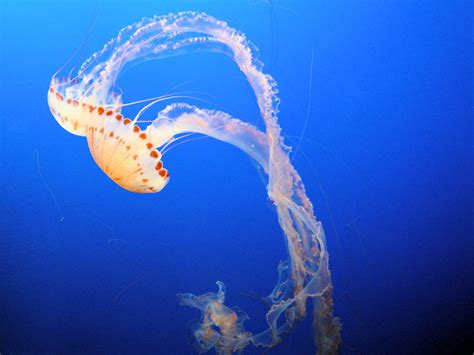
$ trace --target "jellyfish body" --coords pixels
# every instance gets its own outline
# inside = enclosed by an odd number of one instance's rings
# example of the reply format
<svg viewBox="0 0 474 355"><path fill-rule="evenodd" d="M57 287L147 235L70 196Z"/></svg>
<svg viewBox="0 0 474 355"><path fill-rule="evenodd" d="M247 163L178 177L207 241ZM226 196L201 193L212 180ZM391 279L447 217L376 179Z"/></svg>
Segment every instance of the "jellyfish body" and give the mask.
<svg viewBox="0 0 474 355"><path fill-rule="evenodd" d="M69 83L62 79L60 84L59 80L53 79L50 86L48 94L48 103L51 112L56 120L64 129L73 134L81 136L86 136L86 127L87 127L97 121L97 106L93 104L87 103L82 100L78 100L65 95L64 91L60 89Z"/></svg>
<svg viewBox="0 0 474 355"><path fill-rule="evenodd" d="M160 152L156 150L146 133L141 131L140 127L132 123L131 119L124 119L121 114L114 114L112 110L106 111L99 106L99 119L92 125L87 126L86 135L91 154L98 165L112 180L125 189L133 192L144 193L151 193L160 191L167 183L169 179L168 171L163 166Z"/></svg>
<svg viewBox="0 0 474 355"><path fill-rule="evenodd" d="M73 134L86 136L92 156L100 168L115 182L127 190L142 193L159 192L169 180L168 171L163 168L160 151L156 149L164 146L183 133L200 133L236 146L255 160L268 175L267 194L276 207L279 223L286 237L288 260L278 266L278 283L266 298L269 307L266 317L268 328L258 333L250 333L244 329L245 313L225 305L225 286L218 281L219 291L198 296L188 293L178 294L181 304L197 308L201 311L201 319L190 326L195 348L201 353L214 348L218 353L227 354L241 350L249 345L272 347L282 340L280 335L289 331L306 315L306 299L313 299L314 338L319 353L336 353L340 343L340 325L332 310L332 286L329 268L329 260L323 228L315 218L311 202L306 195L304 185L288 156L290 149L283 143L278 122L278 100L276 83L269 75L262 72L262 64L255 58L256 52L245 36L225 23L203 13L186 12L159 17L146 18L121 30L118 36L107 43L104 48L85 61L74 78L60 79L53 77L48 97L51 112L61 126ZM150 59L157 59L192 52L197 50L223 53L232 59L247 79L255 94L265 126L265 133L248 123L221 112L183 104L173 104L159 112L156 119L142 131L135 121L123 118L120 112L122 96L113 90L120 71L128 64Z"/></svg>
<svg viewBox="0 0 474 355"><path fill-rule="evenodd" d="M79 136L86 136L91 154L99 167L115 182L123 188L132 192L143 193L152 193L160 191L167 183L169 179L169 174L160 159L161 154L150 141L145 132L141 131L140 127L120 114L120 100L117 96L111 105L119 108L112 110L107 110L102 106L95 105L92 97L86 100L71 94L73 86L65 80L58 82L53 79L48 94L48 104L53 115L61 126L68 131Z"/></svg>

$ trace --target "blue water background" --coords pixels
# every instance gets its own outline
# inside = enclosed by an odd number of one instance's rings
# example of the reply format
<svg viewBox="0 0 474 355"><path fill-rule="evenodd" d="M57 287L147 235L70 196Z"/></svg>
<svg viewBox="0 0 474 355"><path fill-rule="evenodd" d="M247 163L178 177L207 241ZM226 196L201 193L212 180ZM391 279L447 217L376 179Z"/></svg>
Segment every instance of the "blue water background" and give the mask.
<svg viewBox="0 0 474 355"><path fill-rule="evenodd" d="M168 186L159 194L135 195L119 188L103 174L91 158L85 139L69 134L53 120L45 100L50 78L80 44L95 17L95 25L76 62L81 62L126 26L145 16L188 10L204 11L243 31L260 50L260 58L279 84L281 103L280 121L287 144L296 146L303 132L308 105L311 100L306 130L294 162L305 183L317 215L325 226L334 286L335 312L343 324L343 353L411 353L473 349L473 153L472 2L468 1L102 1L97 9L95 1L2 1L0 7L0 213L0 353L139 353L188 354L193 352L186 338L186 323L199 315L196 310L179 306L176 292L204 293L216 290L216 279L227 284L227 305L238 306L249 314L248 330L263 330L265 306L247 294L268 295L276 281L278 261L285 258L284 241L272 206L265 194L264 181L248 157L235 148L206 138L175 147L164 159L172 177ZM211 103L191 101L199 106L218 108L261 126L253 93L233 63L224 56L208 53L148 62L126 71L119 81L126 102L164 94L178 84ZM307 319L271 354L312 354L311 322ZM141 106L133 106L124 112L133 117ZM151 119L162 105L146 114Z"/></svg>

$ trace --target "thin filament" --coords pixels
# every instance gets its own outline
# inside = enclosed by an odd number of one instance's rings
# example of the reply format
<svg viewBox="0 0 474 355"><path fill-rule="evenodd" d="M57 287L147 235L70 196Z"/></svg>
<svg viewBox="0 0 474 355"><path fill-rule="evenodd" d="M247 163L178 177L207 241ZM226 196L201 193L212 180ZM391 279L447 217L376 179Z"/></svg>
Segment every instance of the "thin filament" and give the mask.
<svg viewBox="0 0 474 355"><path fill-rule="evenodd" d="M60 221L63 222L64 220L64 216L61 208L53 192L44 178L40 168L39 157L39 153L38 149L35 149L34 152L38 173L44 185L52 198L57 209L60 215Z"/></svg>

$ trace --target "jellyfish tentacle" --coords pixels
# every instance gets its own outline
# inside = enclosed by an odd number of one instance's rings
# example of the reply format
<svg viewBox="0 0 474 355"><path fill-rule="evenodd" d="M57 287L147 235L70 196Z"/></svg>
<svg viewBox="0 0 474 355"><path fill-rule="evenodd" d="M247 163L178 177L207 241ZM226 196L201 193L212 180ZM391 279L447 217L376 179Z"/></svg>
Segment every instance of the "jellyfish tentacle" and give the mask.
<svg viewBox="0 0 474 355"><path fill-rule="evenodd" d="M201 109L195 106L181 103L168 105L165 109L159 112L158 116L152 124L148 126L147 131L151 141L157 148L163 146L177 135L185 133L198 133L207 135L214 138L236 146L253 158L261 165L265 171L268 167L268 148L265 134L253 126L240 120L233 118L229 115L220 111Z"/></svg>
<svg viewBox="0 0 474 355"><path fill-rule="evenodd" d="M330 280L326 277L329 273L327 267L327 253L324 248L325 242L323 231L320 223L313 220L308 212L312 212L311 208L306 209L290 200L281 199L278 209L280 222L287 235L289 254L299 256L291 258L292 264L291 268L287 264L281 264L279 268L280 276L279 282L272 293L268 298L273 305L267 314L268 329L260 333L251 336L246 332L249 341L256 345L273 346L279 342L279 335L291 329L306 313L305 306L307 297L320 297L331 293L332 289L328 289L327 285ZM204 134L236 146L251 156L268 172L268 145L264 134L256 128L250 125L221 112L202 109L185 104L173 104L161 111L153 124L148 127L150 138L156 146L160 146L177 135L190 132ZM284 314L287 318L282 326L278 327L277 322ZM301 276L290 279L289 269ZM202 325L196 336L205 331L206 325ZM297 295L293 297L291 292L294 288L298 289ZM328 309L320 314L328 319ZM308 249L312 250L314 255L305 255ZM338 324L337 319L331 329L337 328ZM306 275L313 278L308 283ZM290 164L288 155L286 163ZM318 308L322 309L323 304Z"/></svg>

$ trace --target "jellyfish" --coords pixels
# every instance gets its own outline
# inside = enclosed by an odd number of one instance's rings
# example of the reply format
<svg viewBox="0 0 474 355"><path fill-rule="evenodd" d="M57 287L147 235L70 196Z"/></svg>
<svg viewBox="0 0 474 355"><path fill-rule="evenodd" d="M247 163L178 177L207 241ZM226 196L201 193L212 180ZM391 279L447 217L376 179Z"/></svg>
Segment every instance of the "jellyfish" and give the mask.
<svg viewBox="0 0 474 355"><path fill-rule="evenodd" d="M225 304L225 285L217 280L218 291L204 294L178 293L179 303L198 309L202 315L188 326L193 345L200 354L212 349L221 355L239 352L249 345L271 348L280 342L283 334L289 333L306 316L308 299L312 300L313 336L317 352L321 354L336 354L341 343L339 319L333 315L333 289L329 267L329 256L322 224L316 219L311 201L307 196L302 180L292 164L289 155L291 148L285 144L278 121L279 103L277 84L271 76L263 72L263 64L258 60L256 49L244 34L232 28L226 23L204 13L182 12L147 18L124 28L100 50L84 61L80 68L64 77L54 74L48 91L48 102L52 115L64 129L78 136L85 136L93 158L102 171L117 184L126 190L137 193L157 193L169 183L170 175L163 163L163 149L184 134L199 133L235 146L253 159L267 175L267 193L275 208L280 226L286 238L287 260L279 263L277 283L265 299L268 306L265 329L254 332L245 329L244 323L248 316L243 310ZM133 119L122 116L122 93L116 89L116 81L124 67L144 61L197 52L208 51L225 55L233 61L247 80L254 93L265 128L264 132L256 126L221 111L202 108L185 103L173 103L162 109L154 120L142 129L138 120L142 112L153 104L166 99L167 95L151 100Z"/></svg>

